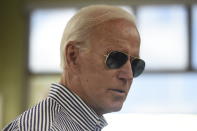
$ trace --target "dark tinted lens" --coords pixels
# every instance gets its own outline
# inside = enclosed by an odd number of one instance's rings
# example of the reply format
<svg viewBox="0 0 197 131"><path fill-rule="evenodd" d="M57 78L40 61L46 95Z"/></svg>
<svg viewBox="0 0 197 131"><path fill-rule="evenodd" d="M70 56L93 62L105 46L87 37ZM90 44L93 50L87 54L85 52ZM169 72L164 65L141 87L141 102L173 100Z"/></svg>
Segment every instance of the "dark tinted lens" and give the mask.
<svg viewBox="0 0 197 131"><path fill-rule="evenodd" d="M132 61L132 66L133 76L136 77L140 75L140 73L141 75L144 70L145 66L145 62L143 60L136 58L133 60Z"/></svg>
<svg viewBox="0 0 197 131"><path fill-rule="evenodd" d="M106 66L107 64L108 68L113 69L119 68L127 62L128 58L128 56L126 54L116 51L112 52L108 55L106 62Z"/></svg>

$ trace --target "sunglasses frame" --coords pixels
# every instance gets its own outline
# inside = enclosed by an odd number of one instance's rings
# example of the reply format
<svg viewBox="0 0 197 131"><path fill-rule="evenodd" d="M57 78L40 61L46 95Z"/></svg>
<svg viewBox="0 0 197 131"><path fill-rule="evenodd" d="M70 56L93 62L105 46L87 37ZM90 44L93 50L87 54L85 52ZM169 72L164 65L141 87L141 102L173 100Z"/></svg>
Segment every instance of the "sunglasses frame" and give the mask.
<svg viewBox="0 0 197 131"><path fill-rule="evenodd" d="M114 69L109 67L107 65L107 61L111 53L116 52L124 54L126 57L127 55L127 61L126 62L118 68L113 68L115 69L119 69L120 68L125 64L126 64L126 63L129 59L130 60L131 66L132 68L132 62L135 60L139 60L144 63L144 67L145 69L145 64L144 60L139 58L139 57L130 56L126 53L119 51L110 51L110 52L103 56L105 56L105 64L108 69ZM133 74L134 77L136 77L140 75L144 70L143 68L143 71L139 74L136 76ZM132 70L134 74L133 67L132 69Z"/></svg>

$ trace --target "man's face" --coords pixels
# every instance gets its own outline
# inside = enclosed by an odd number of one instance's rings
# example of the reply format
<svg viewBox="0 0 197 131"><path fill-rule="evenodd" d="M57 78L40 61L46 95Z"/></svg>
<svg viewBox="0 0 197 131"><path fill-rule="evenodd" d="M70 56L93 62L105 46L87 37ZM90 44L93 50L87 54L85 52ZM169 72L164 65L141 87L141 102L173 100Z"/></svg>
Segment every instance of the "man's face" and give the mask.
<svg viewBox="0 0 197 131"><path fill-rule="evenodd" d="M88 50L80 53L80 71L79 75L80 85L78 94L89 106L95 110L97 114L101 115L107 113L120 110L125 100L130 88L133 79L130 60L119 69L109 69L105 64L106 56L109 52L114 51L118 51L126 53L130 56L139 57L139 49L140 39L139 34L135 26L131 23L125 20L117 19L118 20L113 20L105 22L101 24L94 28L93 32L90 36L89 42L90 46Z"/></svg>

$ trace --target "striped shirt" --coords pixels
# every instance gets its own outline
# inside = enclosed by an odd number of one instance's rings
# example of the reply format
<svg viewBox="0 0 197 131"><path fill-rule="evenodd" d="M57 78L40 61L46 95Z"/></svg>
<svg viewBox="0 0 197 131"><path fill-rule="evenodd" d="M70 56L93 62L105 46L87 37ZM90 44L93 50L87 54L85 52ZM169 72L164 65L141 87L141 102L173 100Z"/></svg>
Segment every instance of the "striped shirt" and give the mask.
<svg viewBox="0 0 197 131"><path fill-rule="evenodd" d="M104 118L105 117L100 117L91 109L84 103L82 99L77 96L77 95L70 91L65 87L59 84L52 84L51 87L48 97L32 108L26 111L22 114L16 119L4 128L3 131L58 131L101 131L101 129L107 125L107 123Z"/></svg>

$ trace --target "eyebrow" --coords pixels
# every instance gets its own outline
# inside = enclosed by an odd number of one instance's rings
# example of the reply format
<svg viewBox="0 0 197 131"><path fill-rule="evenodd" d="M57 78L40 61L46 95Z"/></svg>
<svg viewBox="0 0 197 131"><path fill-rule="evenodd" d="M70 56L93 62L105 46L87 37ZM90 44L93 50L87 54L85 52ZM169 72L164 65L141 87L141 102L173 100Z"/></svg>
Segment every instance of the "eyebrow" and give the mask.
<svg viewBox="0 0 197 131"><path fill-rule="evenodd" d="M118 48L118 50L123 51L125 53L129 54L129 48L131 48L124 45L122 45L114 44L115 43L106 45L106 48L109 49L113 50L114 48ZM113 46L115 45L116 47Z"/></svg>
<svg viewBox="0 0 197 131"><path fill-rule="evenodd" d="M122 46L118 45L115 47L111 44L111 45L106 46L106 48L107 52L115 50L123 52L127 54L128 54L129 50L128 52L128 49Z"/></svg>
<svg viewBox="0 0 197 131"><path fill-rule="evenodd" d="M115 43L111 44L112 43L107 43L109 44L105 46L108 48L109 47L114 48L114 45L118 47L116 48L127 48L123 45L120 45Z"/></svg>

